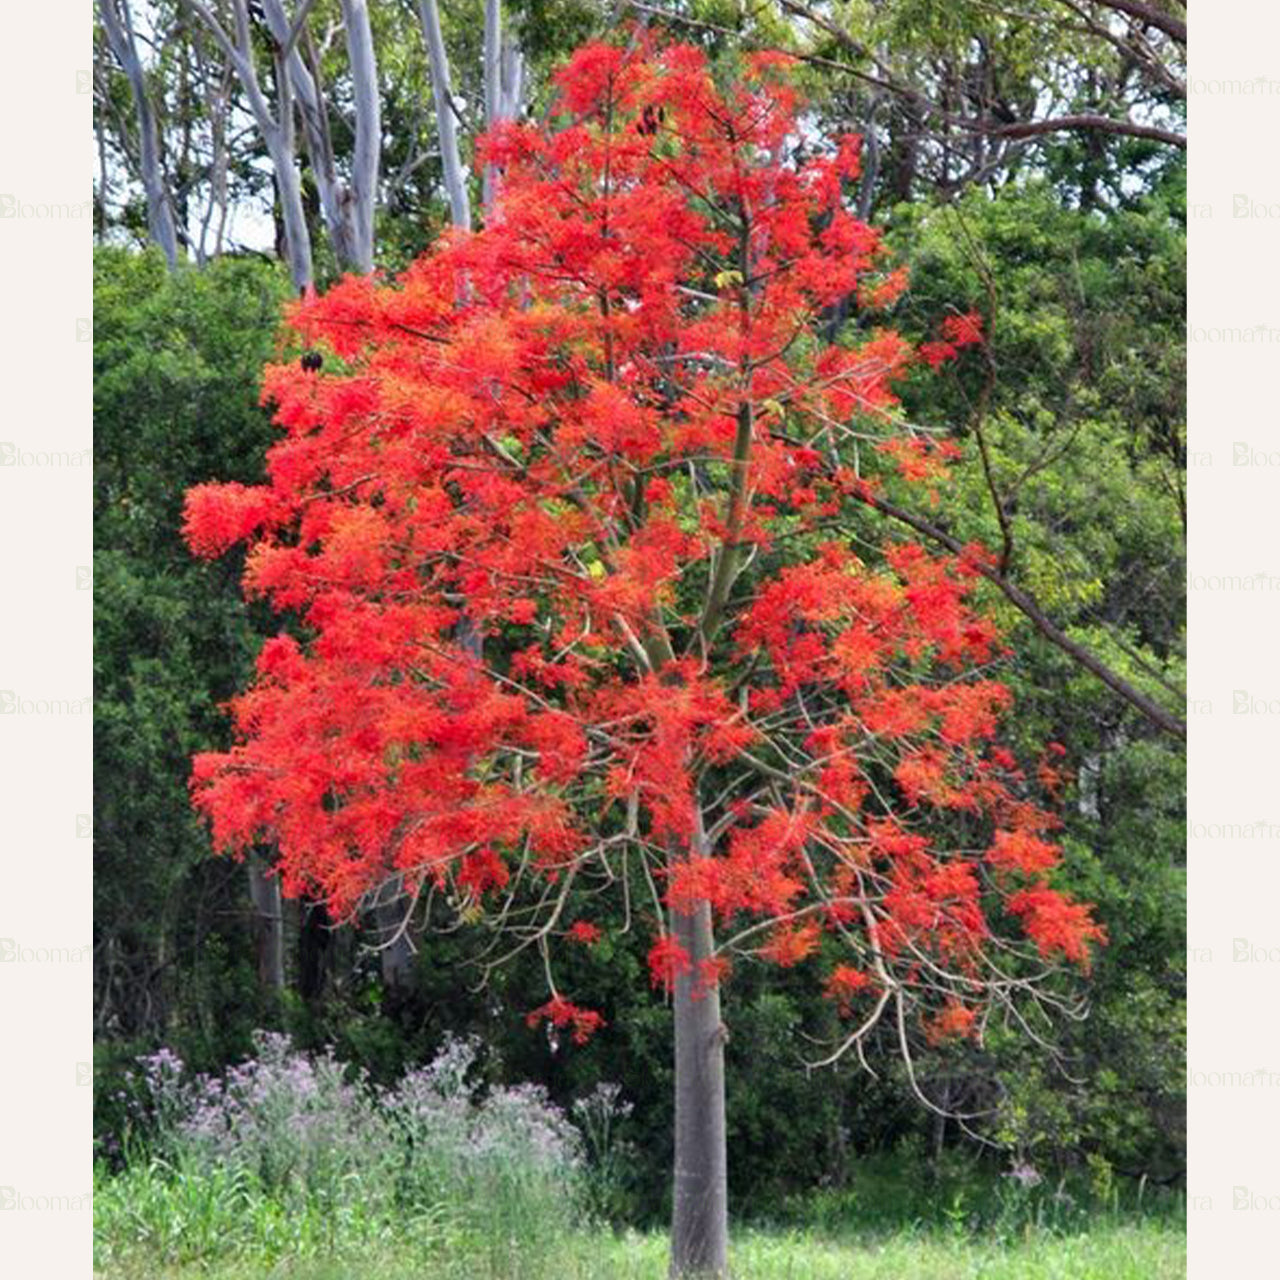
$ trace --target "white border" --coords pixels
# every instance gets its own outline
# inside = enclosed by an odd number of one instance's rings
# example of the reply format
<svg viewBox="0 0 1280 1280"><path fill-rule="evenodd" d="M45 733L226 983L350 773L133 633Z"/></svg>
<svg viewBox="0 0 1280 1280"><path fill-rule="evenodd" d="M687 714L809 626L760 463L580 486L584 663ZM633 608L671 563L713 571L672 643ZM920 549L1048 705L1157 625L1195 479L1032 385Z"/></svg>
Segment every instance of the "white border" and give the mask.
<svg viewBox="0 0 1280 1280"><path fill-rule="evenodd" d="M91 4L44 0L39 4L7 4L0 25L0 464L0 1045L0 1273L13 1276L82 1277L91 1274L91 829L91 457L92 173Z"/></svg>

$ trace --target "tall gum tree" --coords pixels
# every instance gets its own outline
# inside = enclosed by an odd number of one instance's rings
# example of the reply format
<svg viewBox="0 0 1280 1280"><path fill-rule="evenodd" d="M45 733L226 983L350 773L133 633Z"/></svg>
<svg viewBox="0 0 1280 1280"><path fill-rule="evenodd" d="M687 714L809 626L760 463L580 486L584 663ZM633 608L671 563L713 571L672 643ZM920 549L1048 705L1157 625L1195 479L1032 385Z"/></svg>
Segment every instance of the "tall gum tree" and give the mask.
<svg viewBox="0 0 1280 1280"><path fill-rule="evenodd" d="M438 898L495 929L490 964L530 946L544 956L548 999L527 1018L584 1044L604 1017L555 981L556 942L592 940L602 925L652 929L652 980L672 994L676 1108L672 1276L728 1275L722 987L734 954L815 967L847 1029L824 1060L853 1051L883 1022L910 1060L913 1042L975 1035L997 1014L1043 1035L1046 1014L1078 1009L1064 964L1086 967L1103 928L1052 881L1062 855L1035 790L1054 787L1053 744L1030 779L994 737L1010 696L990 670L1002 653L994 626L970 598L986 553L973 546L943 557L874 525L861 496L910 485L941 489L951 446L902 421L892 385L914 365L938 365L981 337L979 317L951 315L920 349L873 319L907 284L845 200L859 170L856 138L821 145L796 125L802 105L777 54L746 58L721 82L698 50L636 36L629 50L598 42L579 50L559 76L556 128L504 122L483 143L501 195L483 231L453 231L394 283L356 276L292 304L289 319L303 341L327 348L329 368L270 365L263 386L282 431L262 486L203 484L187 494L186 537L206 557L248 542L244 589L301 622L263 646L254 685L233 702L236 745L196 758L191 786L222 850L275 842L285 893L323 898L338 919L399 876L413 899ZM819 317L853 296L861 320L846 340L824 342ZM464 612L485 643L458 632Z"/></svg>

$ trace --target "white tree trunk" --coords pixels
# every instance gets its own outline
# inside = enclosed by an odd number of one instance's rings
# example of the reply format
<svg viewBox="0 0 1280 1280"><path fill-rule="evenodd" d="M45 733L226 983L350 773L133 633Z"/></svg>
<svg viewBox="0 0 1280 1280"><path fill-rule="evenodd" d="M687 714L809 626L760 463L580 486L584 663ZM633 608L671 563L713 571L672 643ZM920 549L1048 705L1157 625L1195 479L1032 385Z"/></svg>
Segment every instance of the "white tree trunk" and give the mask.
<svg viewBox="0 0 1280 1280"><path fill-rule="evenodd" d="M230 160L227 133L234 73L227 64L215 65L204 57L203 49L198 41L193 42L203 86L203 95L210 135L210 167L209 192L195 246L196 260L202 266L221 255L229 206L228 177ZM211 227L213 231L213 247L208 248Z"/></svg>
<svg viewBox="0 0 1280 1280"><path fill-rule="evenodd" d="M99 0L102 24L113 53L130 83L138 121L139 137L139 169L147 203L149 236L162 249L170 268L176 265L178 255L177 238L171 200L162 173L158 132L137 47L128 0Z"/></svg>
<svg viewBox="0 0 1280 1280"><path fill-rule="evenodd" d="M451 87L449 62L444 44L436 0L419 0L420 19L429 62L444 180L453 223L458 228L469 230L472 225L466 173L461 160L457 130L458 120Z"/></svg>
<svg viewBox="0 0 1280 1280"><path fill-rule="evenodd" d="M182 0L188 9L207 27L230 61L245 91L247 102L262 135L275 172L285 236L285 252L294 287L303 292L313 284L312 248L302 199L300 177L297 169L289 77L284 65L290 52L288 39L277 60L278 109L274 115L262 90L255 65L247 0L231 0L235 21L235 39L231 38L203 0Z"/></svg>
<svg viewBox="0 0 1280 1280"><path fill-rule="evenodd" d="M291 19L282 0L262 0L263 13L278 47L283 51L286 71L297 100L324 218L339 266L365 275L373 270L374 222L381 146L379 85L368 8L364 0L341 0L351 76L351 94L355 117L355 143L350 184L340 177L328 121L329 105L314 56L310 67L302 55L303 31L309 3Z"/></svg>
<svg viewBox="0 0 1280 1280"><path fill-rule="evenodd" d="M294 151L291 141L278 137L267 139L268 150L275 168L284 224L286 255L293 285L300 292L305 292L313 283L312 247L303 204L300 179L294 163Z"/></svg>
<svg viewBox="0 0 1280 1280"><path fill-rule="evenodd" d="M352 86L352 99L356 120L354 149L349 190L353 241L353 267L363 275L372 272L374 265L375 218L381 145L380 98L376 61L366 0L342 0Z"/></svg>
<svg viewBox="0 0 1280 1280"><path fill-rule="evenodd" d="M523 60L513 37L502 30L501 0L485 0L484 51L484 84L486 124L491 128L501 120L514 118L519 112L523 90ZM486 212L491 210L497 194L497 176L491 166L486 166L483 173L483 199Z"/></svg>
<svg viewBox="0 0 1280 1280"><path fill-rule="evenodd" d="M262 0L262 12L276 45L284 54L284 67L300 116L312 173L315 180L324 219L338 263L344 267L351 265L355 253L349 202L342 199L342 184L338 176L328 123L328 107L319 79L306 64L300 51L301 31L293 35L294 20L289 17L282 0ZM303 9L299 20L306 17Z"/></svg>

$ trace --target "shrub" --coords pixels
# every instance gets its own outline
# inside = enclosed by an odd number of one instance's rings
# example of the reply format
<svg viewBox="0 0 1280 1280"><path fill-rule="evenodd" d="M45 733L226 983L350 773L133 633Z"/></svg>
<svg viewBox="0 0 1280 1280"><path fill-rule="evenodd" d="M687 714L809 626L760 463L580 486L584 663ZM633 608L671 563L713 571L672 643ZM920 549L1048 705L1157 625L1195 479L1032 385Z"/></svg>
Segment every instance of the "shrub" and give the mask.
<svg viewBox="0 0 1280 1280"><path fill-rule="evenodd" d="M204 1218L214 1223L225 1208L219 1189L233 1189L237 1205L291 1224L279 1237L316 1239L315 1224L329 1224L329 1235L359 1226L360 1235L413 1220L448 1225L450 1235L507 1255L534 1242L541 1244L574 1226L586 1204L582 1141L568 1118L538 1085L495 1086L486 1090L474 1079L478 1042L450 1040L430 1064L409 1071L391 1087L374 1086L364 1071L343 1065L330 1050L311 1055L298 1051L285 1034L255 1032L253 1056L220 1074L189 1074L180 1058L167 1048L141 1058L122 1102L130 1112L133 1138L124 1142L128 1163L120 1208L124 1209L130 1185L138 1198L159 1203L170 1194L208 1202ZM139 1211L107 1214L107 1232L117 1232L155 1239ZM167 1248L186 1252L192 1244L171 1233ZM199 1238L216 1242L219 1233L210 1229Z"/></svg>

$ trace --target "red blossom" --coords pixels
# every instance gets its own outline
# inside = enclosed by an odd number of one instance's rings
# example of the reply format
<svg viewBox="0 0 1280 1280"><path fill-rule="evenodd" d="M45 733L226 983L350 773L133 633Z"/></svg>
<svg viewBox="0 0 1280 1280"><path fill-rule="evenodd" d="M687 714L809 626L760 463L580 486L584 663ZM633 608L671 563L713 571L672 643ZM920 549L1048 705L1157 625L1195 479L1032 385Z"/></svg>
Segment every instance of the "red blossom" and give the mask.
<svg viewBox="0 0 1280 1280"><path fill-rule="evenodd" d="M1046 885L1040 885L1015 893L1008 901L1009 911L1023 918L1027 934L1036 943L1042 957L1059 953L1088 972L1092 964L1088 946L1090 942L1105 943L1107 934L1104 927L1092 920L1090 904L1074 903L1060 892Z"/></svg>
<svg viewBox="0 0 1280 1280"><path fill-rule="evenodd" d="M977 1030L975 1010L953 998L948 1000L941 1011L934 1017L926 1021L925 1028L926 1038L930 1044L936 1046L951 1040L963 1039L974 1034Z"/></svg>
<svg viewBox="0 0 1280 1280"><path fill-rule="evenodd" d="M997 831L993 846L987 853L987 860L995 866L1004 870L1014 870L1027 874L1038 875L1053 868L1060 861L1060 849L1025 831Z"/></svg>
<svg viewBox="0 0 1280 1280"><path fill-rule="evenodd" d="M491 889L502 889L509 881L509 870L494 849L486 847L473 853L467 854L461 858L457 875L458 884L480 895Z"/></svg>
<svg viewBox="0 0 1280 1280"><path fill-rule="evenodd" d="M692 971L692 962L688 951L669 934L663 933L649 950L647 959L651 977L651 985L662 988L670 993L673 988L677 977Z"/></svg>
<svg viewBox="0 0 1280 1280"><path fill-rule="evenodd" d="M697 979L692 990L692 996L696 999L702 998L723 984L729 976L732 966L727 956L713 956L699 961L697 965Z"/></svg>
<svg viewBox="0 0 1280 1280"><path fill-rule="evenodd" d="M874 988L874 981L866 972L847 964L840 964L833 969L827 980L824 990L824 997L834 1001L841 1017L847 1017L851 1015L855 998Z"/></svg>
<svg viewBox="0 0 1280 1280"><path fill-rule="evenodd" d="M808 921L799 925L784 924L777 927L760 951L761 955L782 967L791 967L810 957L818 947L822 927L815 921Z"/></svg>
<svg viewBox="0 0 1280 1280"><path fill-rule="evenodd" d="M587 1043L591 1036L605 1024L603 1018L598 1012L578 1006L558 995L526 1015L526 1022L529 1027L535 1027L541 1021L546 1020L557 1028L571 1027L573 1041L580 1045Z"/></svg>

